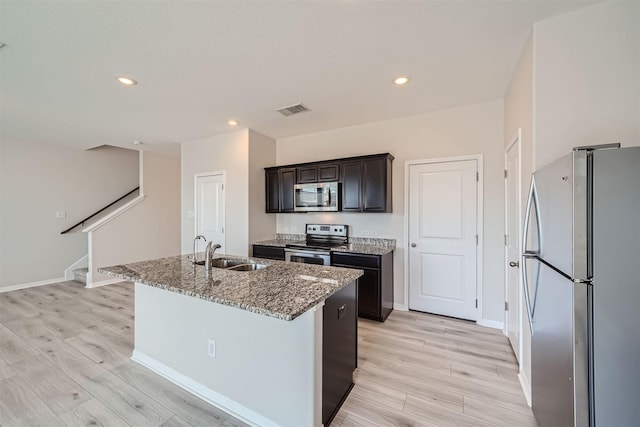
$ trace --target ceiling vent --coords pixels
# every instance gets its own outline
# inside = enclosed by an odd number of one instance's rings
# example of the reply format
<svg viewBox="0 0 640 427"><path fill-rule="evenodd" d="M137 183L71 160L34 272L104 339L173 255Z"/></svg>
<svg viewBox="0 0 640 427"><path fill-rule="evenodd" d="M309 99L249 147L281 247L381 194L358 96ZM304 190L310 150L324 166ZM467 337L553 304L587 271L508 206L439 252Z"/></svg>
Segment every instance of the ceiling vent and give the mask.
<svg viewBox="0 0 640 427"><path fill-rule="evenodd" d="M310 109L301 103L297 104L281 108L276 110L285 116L289 116L300 113L311 111Z"/></svg>

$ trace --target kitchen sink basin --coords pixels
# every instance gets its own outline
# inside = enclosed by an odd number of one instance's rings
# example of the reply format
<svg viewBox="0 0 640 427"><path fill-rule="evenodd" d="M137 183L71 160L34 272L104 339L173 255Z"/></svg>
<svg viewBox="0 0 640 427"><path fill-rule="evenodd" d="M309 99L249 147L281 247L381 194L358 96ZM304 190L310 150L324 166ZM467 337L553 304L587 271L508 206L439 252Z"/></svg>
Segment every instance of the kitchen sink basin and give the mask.
<svg viewBox="0 0 640 427"><path fill-rule="evenodd" d="M268 267L268 264L257 263L247 259L229 258L213 258L211 265L213 268L226 269L233 271L251 271L260 270ZM196 262L196 265L205 266L205 261L203 260Z"/></svg>
<svg viewBox="0 0 640 427"><path fill-rule="evenodd" d="M247 263L245 264L241 264L237 265L227 268L228 270L233 271L251 271L260 270L265 268L269 265L266 264L252 263Z"/></svg>

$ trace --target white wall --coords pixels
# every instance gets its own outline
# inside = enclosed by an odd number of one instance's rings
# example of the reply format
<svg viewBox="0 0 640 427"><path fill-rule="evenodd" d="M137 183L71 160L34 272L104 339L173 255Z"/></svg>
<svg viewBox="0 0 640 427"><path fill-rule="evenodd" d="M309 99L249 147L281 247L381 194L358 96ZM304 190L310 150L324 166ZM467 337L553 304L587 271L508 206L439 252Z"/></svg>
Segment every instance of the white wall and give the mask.
<svg viewBox="0 0 640 427"><path fill-rule="evenodd" d="M250 243L257 240L273 238L275 233L275 219L264 212L265 204L265 196L264 167L273 165L275 161L275 140L252 130L245 129L221 135L181 144L181 163L182 197L181 201L182 231L182 253L192 253L195 230L194 219L188 214L194 210L194 175L200 173L224 171L226 175L225 196L225 237L226 253L236 255L248 255L250 251Z"/></svg>
<svg viewBox="0 0 640 427"><path fill-rule="evenodd" d="M379 230L379 237L396 239L398 247L394 255L394 297L396 304L404 304L404 273L403 268L406 242L404 232L404 162L410 160L457 156L480 153L484 155L484 256L483 277L484 285L483 302L483 317L487 319L501 322L503 317L504 286L503 269L503 198L503 105L501 99L492 102L436 112L383 121L318 133L277 140L277 165L389 152L395 156L393 164L393 213L377 214L342 213L294 214L277 214L277 231L304 233L304 225L311 222L332 223L342 223L350 225L353 236L362 236L362 229Z"/></svg>
<svg viewBox="0 0 640 427"><path fill-rule="evenodd" d="M276 230L276 219L274 215L265 213L265 177L264 168L275 165L276 159L276 141L271 138L249 129L249 164L248 168L249 178L249 243L273 238Z"/></svg>
<svg viewBox="0 0 640 427"><path fill-rule="evenodd" d="M519 128L521 128L521 210L524 216L533 165L533 85L533 37L531 33L526 43L511 81L504 99L504 137L505 149L511 143ZM521 335L523 350L520 362L525 384L530 384L531 372L530 345L530 336L529 322L523 301L519 301L520 313ZM517 229L522 230L522 223Z"/></svg>
<svg viewBox="0 0 640 427"><path fill-rule="evenodd" d="M540 167L567 153L575 146L619 142L625 145L640 145L640 1L615 1L601 3L547 20L536 23L534 27L535 87L535 167Z"/></svg>
<svg viewBox="0 0 640 427"><path fill-rule="evenodd" d="M1 197L0 220L2 234L0 238L0 288L64 277L64 270L87 253L87 236L78 229L62 236L60 232L136 187L138 183L138 151L109 147L87 151L62 146L1 141L0 169ZM66 211L66 218L56 219L56 211Z"/></svg>
<svg viewBox="0 0 640 427"><path fill-rule="evenodd" d="M175 156L151 152L143 152L143 187L145 199L141 202L102 227L92 232L92 263L91 267L92 281L97 282L113 278L96 272L98 268L176 255L180 254L180 159Z"/></svg>
<svg viewBox="0 0 640 427"><path fill-rule="evenodd" d="M248 255L248 185L248 129L237 131L181 144L181 193L182 253L192 253L195 228L194 218L188 214L194 211L194 175L201 173L224 171L226 175L225 196L225 237L226 253L238 255Z"/></svg>

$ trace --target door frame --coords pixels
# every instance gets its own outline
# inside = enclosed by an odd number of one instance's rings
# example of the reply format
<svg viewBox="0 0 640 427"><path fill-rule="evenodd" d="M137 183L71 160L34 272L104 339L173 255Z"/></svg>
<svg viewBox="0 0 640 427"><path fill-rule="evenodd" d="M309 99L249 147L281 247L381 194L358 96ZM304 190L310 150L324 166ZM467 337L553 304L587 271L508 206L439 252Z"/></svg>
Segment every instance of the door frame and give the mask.
<svg viewBox="0 0 640 427"><path fill-rule="evenodd" d="M517 177L517 196L518 246L522 252L523 235L522 190L522 128L518 128L514 135L510 138L504 153L504 166L506 175L508 153L512 147L517 146L518 175ZM523 301L522 290L522 275L518 273L518 284L517 299L519 323L518 330L518 361L522 361L523 341L522 335L523 331L522 319ZM507 302L508 288L509 262L505 237L504 264L504 274L505 286L504 291L505 299L505 303ZM505 174L504 185L505 208L504 215L504 231L506 236L508 233L508 223L507 219L508 211L508 197L507 178ZM505 309L504 316L504 323L503 334L508 337L508 315ZM523 265L518 268L523 268Z"/></svg>
<svg viewBox="0 0 640 427"><path fill-rule="evenodd" d="M194 174L194 182L193 192L194 197L193 201L194 205L193 237L195 238L197 231L198 220L197 195L198 190L197 186L197 182L198 178L210 176L222 176L223 194L224 201L223 222L224 220L223 232L224 238L223 247L226 248L226 192L223 191L226 187L226 170L220 171L214 171L210 172L198 173Z"/></svg>
<svg viewBox="0 0 640 427"><path fill-rule="evenodd" d="M404 291L403 306L395 305L393 306L399 310L409 311L409 247L410 243L409 228L409 172L410 166L425 164L454 162L459 161L472 160L476 160L477 166L478 178L477 183L476 228L478 236L478 241L476 253L476 297L478 300L478 307L476 323L481 323L483 318L483 244L484 240L483 235L483 159L483 154L473 154L460 156L413 160L405 161L404 180L404 231L405 241L402 247L404 252L403 263L404 276L403 285Z"/></svg>

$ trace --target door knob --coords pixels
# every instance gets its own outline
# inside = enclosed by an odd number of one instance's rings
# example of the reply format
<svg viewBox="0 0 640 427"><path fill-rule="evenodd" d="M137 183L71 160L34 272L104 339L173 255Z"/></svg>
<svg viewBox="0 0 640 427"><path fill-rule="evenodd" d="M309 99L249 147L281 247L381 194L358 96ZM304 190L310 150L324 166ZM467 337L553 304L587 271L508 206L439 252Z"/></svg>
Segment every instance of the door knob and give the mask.
<svg viewBox="0 0 640 427"><path fill-rule="evenodd" d="M509 262L509 266L512 267L519 267L519 262L515 262L511 261L513 262Z"/></svg>
<svg viewBox="0 0 640 427"><path fill-rule="evenodd" d="M417 246L416 243L411 243L411 247L415 247L414 248Z"/></svg>

